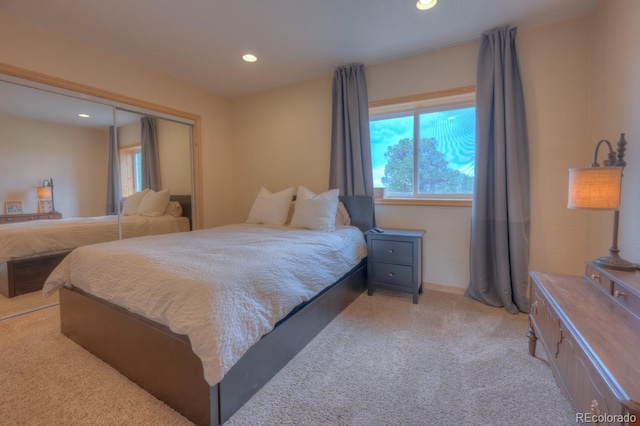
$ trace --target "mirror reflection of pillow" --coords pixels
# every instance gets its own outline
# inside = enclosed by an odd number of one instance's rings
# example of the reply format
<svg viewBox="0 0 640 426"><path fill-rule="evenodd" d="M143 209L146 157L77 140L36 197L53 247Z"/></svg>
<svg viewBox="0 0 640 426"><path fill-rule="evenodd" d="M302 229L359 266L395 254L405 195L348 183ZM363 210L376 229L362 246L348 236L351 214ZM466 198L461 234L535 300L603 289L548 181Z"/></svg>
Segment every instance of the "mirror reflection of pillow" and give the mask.
<svg viewBox="0 0 640 426"><path fill-rule="evenodd" d="M164 213L164 215L169 215L177 218L182 217L183 213L183 209L179 202L177 201L169 201L169 202L166 209Z"/></svg>
<svg viewBox="0 0 640 426"><path fill-rule="evenodd" d="M126 198L124 204L122 211L122 215L126 216L138 214L138 208L142 200L149 190L150 189L144 189L143 191L137 192Z"/></svg>
<svg viewBox="0 0 640 426"><path fill-rule="evenodd" d="M246 222L252 224L284 225L287 219L290 203L293 196L294 188L292 187L276 193L272 193L263 187L262 188L255 199Z"/></svg>
<svg viewBox="0 0 640 426"><path fill-rule="evenodd" d="M317 194L300 184L297 195L294 212L291 221L291 227L325 231L335 231L335 226L339 200L338 201L339 189L332 189L321 194Z"/></svg>
<svg viewBox="0 0 640 426"><path fill-rule="evenodd" d="M169 189L158 191L158 192L151 190L144 195L138 207L138 215L150 217L158 217L163 215L170 200Z"/></svg>

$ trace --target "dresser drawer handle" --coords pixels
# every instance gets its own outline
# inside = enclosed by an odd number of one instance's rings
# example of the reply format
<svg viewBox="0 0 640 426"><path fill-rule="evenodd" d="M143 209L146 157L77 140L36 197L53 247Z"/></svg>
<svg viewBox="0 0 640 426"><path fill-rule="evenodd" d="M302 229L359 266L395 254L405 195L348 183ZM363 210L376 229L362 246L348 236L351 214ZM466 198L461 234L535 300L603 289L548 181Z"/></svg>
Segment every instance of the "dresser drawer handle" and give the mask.
<svg viewBox="0 0 640 426"><path fill-rule="evenodd" d="M599 404L598 404L597 400L592 400L590 407L591 409L591 414L594 416L599 416L600 414Z"/></svg>
<svg viewBox="0 0 640 426"><path fill-rule="evenodd" d="M390 272L389 275L389 277L394 277L394 273L392 272Z"/></svg>
<svg viewBox="0 0 640 426"><path fill-rule="evenodd" d="M394 254L394 250L393 249L389 249L389 251L387 251L391 254Z"/></svg>
<svg viewBox="0 0 640 426"><path fill-rule="evenodd" d="M537 311L538 305L538 301L536 300L531 306L531 311L533 314L537 314L538 313Z"/></svg>
<svg viewBox="0 0 640 426"><path fill-rule="evenodd" d="M613 294L616 297L624 297L626 294L623 292L621 292L617 290L615 290Z"/></svg>
<svg viewBox="0 0 640 426"><path fill-rule="evenodd" d="M591 276L592 279L597 280L595 279L599 280L600 278L600 276L594 273L592 273Z"/></svg>

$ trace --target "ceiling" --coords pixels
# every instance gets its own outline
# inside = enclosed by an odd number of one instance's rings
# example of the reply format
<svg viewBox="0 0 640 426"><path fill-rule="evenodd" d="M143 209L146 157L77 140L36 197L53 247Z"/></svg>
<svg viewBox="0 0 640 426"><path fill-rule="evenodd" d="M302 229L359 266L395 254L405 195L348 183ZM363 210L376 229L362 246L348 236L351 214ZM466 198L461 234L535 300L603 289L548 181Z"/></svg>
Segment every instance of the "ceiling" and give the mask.
<svg viewBox="0 0 640 426"><path fill-rule="evenodd" d="M106 128L114 124L113 108L111 106L92 101L37 89L5 81L0 80L0 115L25 118L81 127L94 128ZM140 120L141 114L118 110L116 114L116 119L118 126L130 124ZM89 115L88 119L79 117L80 113Z"/></svg>
<svg viewBox="0 0 640 426"><path fill-rule="evenodd" d="M0 12L51 30L100 49L113 52L159 71L226 97L235 97L307 80L330 76L336 67L357 62L371 65L476 39L485 31L496 27L509 25L523 28L541 25L587 14L593 10L599 0L440 0L433 10L417 11L414 0L121 0L96 1L76 0L55 1L46 0L1 0ZM256 63L244 63L240 57L249 52L259 57Z"/></svg>

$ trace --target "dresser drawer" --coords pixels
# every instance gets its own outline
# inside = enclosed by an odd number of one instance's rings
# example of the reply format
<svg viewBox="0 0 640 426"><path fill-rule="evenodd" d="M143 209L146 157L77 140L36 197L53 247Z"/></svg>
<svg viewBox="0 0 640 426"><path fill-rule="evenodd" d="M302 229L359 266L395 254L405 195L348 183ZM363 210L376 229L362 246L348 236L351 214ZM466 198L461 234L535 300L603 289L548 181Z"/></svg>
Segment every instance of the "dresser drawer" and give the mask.
<svg viewBox="0 0 640 426"><path fill-rule="evenodd" d="M613 290L613 281L602 275L595 269L589 264L587 264L585 272L585 276L587 280L594 284L599 288L603 290L608 294L612 294Z"/></svg>
<svg viewBox="0 0 640 426"><path fill-rule="evenodd" d="M409 242L377 239L372 239L372 249L370 255L372 260L376 260L396 263L413 264L413 243Z"/></svg>
<svg viewBox="0 0 640 426"><path fill-rule="evenodd" d="M394 286L406 289L411 289L415 286L413 278L413 267L411 266L378 262L373 261L371 264L372 277L371 275L370 279L374 283Z"/></svg>
<svg viewBox="0 0 640 426"><path fill-rule="evenodd" d="M631 293L617 282L613 282L612 293L616 299L618 303L628 309L636 315L640 310L640 298L636 293Z"/></svg>

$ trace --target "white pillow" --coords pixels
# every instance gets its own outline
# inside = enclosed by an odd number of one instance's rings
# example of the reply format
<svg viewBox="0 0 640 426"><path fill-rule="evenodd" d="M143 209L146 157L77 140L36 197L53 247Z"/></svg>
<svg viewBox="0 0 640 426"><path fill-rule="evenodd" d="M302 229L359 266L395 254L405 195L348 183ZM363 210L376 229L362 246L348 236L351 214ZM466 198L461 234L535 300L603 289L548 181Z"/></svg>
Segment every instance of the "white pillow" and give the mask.
<svg viewBox="0 0 640 426"><path fill-rule="evenodd" d="M256 224L279 225L284 225L287 219L287 216L294 191L293 187L287 189L276 193L272 193L263 187L262 187L253 204L248 217L246 223Z"/></svg>
<svg viewBox="0 0 640 426"><path fill-rule="evenodd" d="M335 220L336 225L340 225L347 226L351 225L350 216L345 206L342 202L339 202L338 205L336 216L336 222Z"/></svg>
<svg viewBox="0 0 640 426"><path fill-rule="evenodd" d="M294 212L291 221L291 226L297 228L306 228L314 230L329 231L334 231L338 206L339 189L333 189L317 195L312 191L301 185L299 185Z"/></svg>
<svg viewBox="0 0 640 426"><path fill-rule="evenodd" d="M183 209L179 202L177 201L169 201L169 202L166 209L164 213L164 215L169 215L177 218L182 216L183 214Z"/></svg>
<svg viewBox="0 0 640 426"><path fill-rule="evenodd" d="M336 214L335 221L336 225L348 226L351 224L350 220L350 216L343 202L339 202ZM291 220L294 214L296 201L292 201L289 210L286 224L291 224Z"/></svg>
<svg viewBox="0 0 640 426"><path fill-rule="evenodd" d="M167 189L156 192L152 190L149 190L142 199L138 207L138 215L152 217L162 216L166 209L170 199L169 189Z"/></svg>
<svg viewBox="0 0 640 426"><path fill-rule="evenodd" d="M144 189L144 190L133 194L125 199L124 205L122 211L122 215L128 216L129 215L137 215L139 205L144 196L145 196L150 189Z"/></svg>
<svg viewBox="0 0 640 426"><path fill-rule="evenodd" d="M299 185L296 197L296 200L306 199L310 199L318 196L319 195L307 188L302 185ZM329 197L329 191L326 192L321 194L323 198ZM335 191L337 190L332 190Z"/></svg>

